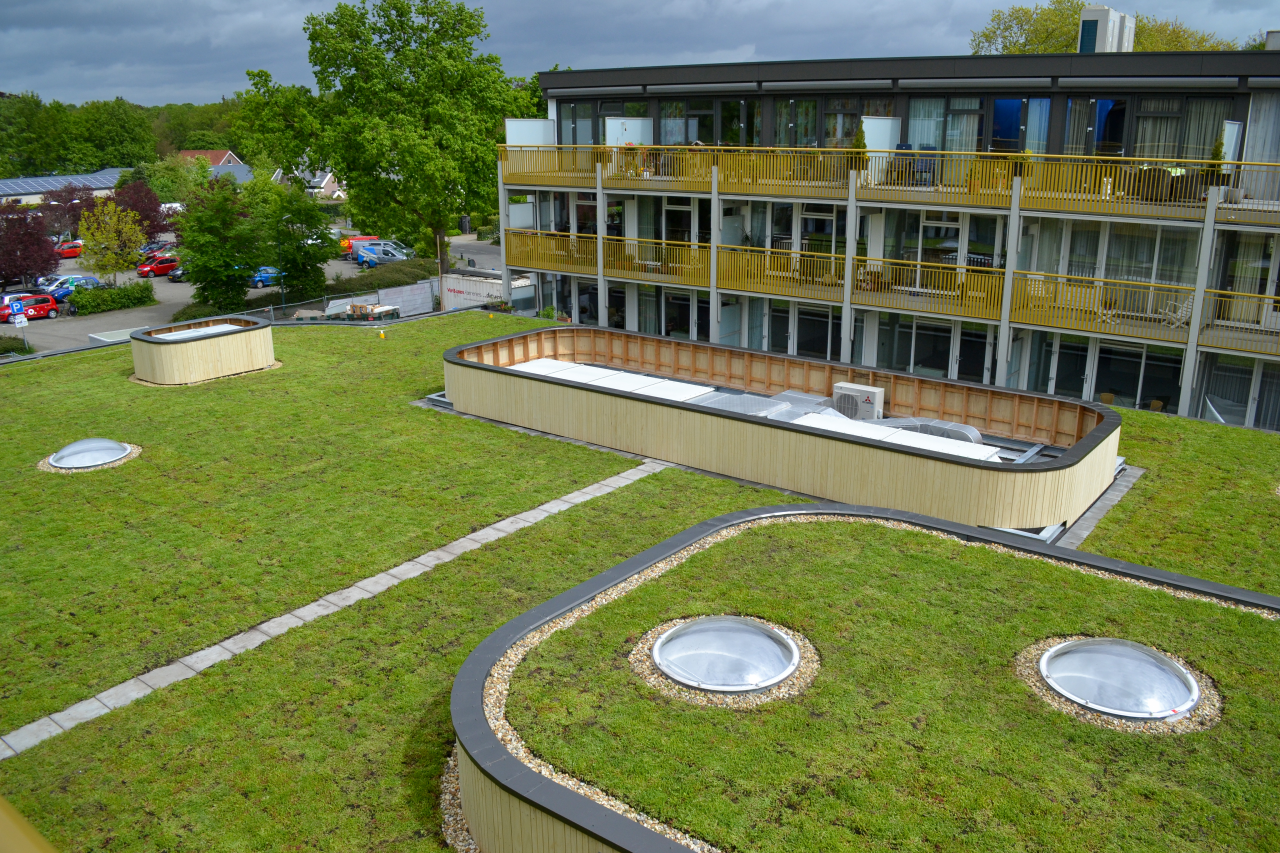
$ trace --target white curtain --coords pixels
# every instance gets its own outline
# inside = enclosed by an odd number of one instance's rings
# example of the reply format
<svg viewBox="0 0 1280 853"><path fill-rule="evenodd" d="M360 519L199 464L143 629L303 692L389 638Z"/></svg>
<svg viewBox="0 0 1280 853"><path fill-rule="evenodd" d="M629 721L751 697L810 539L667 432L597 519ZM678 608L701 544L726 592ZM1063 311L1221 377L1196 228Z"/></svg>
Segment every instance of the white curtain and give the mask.
<svg viewBox="0 0 1280 853"><path fill-rule="evenodd" d="M1200 230L1191 228L1163 227L1160 239L1159 255L1155 280L1160 283L1194 286L1197 272Z"/></svg>
<svg viewBox="0 0 1280 853"><path fill-rule="evenodd" d="M1066 132L1063 153L1069 155L1086 155L1087 132L1091 117L1091 105L1087 99L1072 98L1069 102Z"/></svg>
<svg viewBox="0 0 1280 853"><path fill-rule="evenodd" d="M1025 148L1035 154L1045 154L1047 150L1050 108L1050 98L1032 98L1028 99Z"/></svg>
<svg viewBox="0 0 1280 853"><path fill-rule="evenodd" d="M1182 156L1187 159L1208 160L1219 138L1223 136L1224 127L1223 123L1230 118L1232 101L1225 99L1195 99L1188 102L1186 133Z"/></svg>
<svg viewBox="0 0 1280 853"><path fill-rule="evenodd" d="M921 146L932 146L933 150L942 150L946 102L944 98L914 98L910 100L908 134L908 140L914 151L922 150Z"/></svg>
<svg viewBox="0 0 1280 853"><path fill-rule="evenodd" d="M1271 163L1280 163L1280 93L1253 93L1251 99L1243 160L1250 162Z"/></svg>
<svg viewBox="0 0 1280 853"><path fill-rule="evenodd" d="M1104 277L1113 280L1144 282L1151 281L1155 258L1158 227L1125 223L1112 223L1110 231Z"/></svg>

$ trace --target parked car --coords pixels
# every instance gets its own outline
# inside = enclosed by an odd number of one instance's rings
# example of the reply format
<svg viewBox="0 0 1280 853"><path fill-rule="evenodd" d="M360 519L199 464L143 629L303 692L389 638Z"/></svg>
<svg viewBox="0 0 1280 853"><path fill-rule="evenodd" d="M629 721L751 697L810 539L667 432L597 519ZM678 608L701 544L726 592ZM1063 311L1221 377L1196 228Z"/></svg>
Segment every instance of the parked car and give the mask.
<svg viewBox="0 0 1280 853"><path fill-rule="evenodd" d="M150 262L161 256L172 255L177 248L177 243L173 241L163 241L149 244L140 249L141 261L143 263Z"/></svg>
<svg viewBox="0 0 1280 853"><path fill-rule="evenodd" d="M168 277L171 282L180 282L185 281L185 268L182 266L178 266L169 272Z"/></svg>
<svg viewBox="0 0 1280 853"><path fill-rule="evenodd" d="M0 305L7 305L10 301L22 299L32 295L30 292L15 292L13 293L7 293L0 297Z"/></svg>
<svg viewBox="0 0 1280 853"><path fill-rule="evenodd" d="M52 297L45 295L27 296L20 300L12 300L0 308L0 322L10 322L13 314L17 311L24 313L28 319L45 318L53 319L59 316L60 311L57 303Z"/></svg>
<svg viewBox="0 0 1280 853"><path fill-rule="evenodd" d="M55 247L55 251L61 258L66 259L79 257L82 253L83 245L83 241L79 240L65 242L60 244Z"/></svg>
<svg viewBox="0 0 1280 853"><path fill-rule="evenodd" d="M356 254L358 250L365 242L380 239L375 236L348 236L340 240L341 257L345 260L356 260Z"/></svg>
<svg viewBox="0 0 1280 853"><path fill-rule="evenodd" d="M100 282L96 278L89 276L72 275L60 277L47 285L42 285L40 289L47 295L53 297L56 302L63 303L76 289L90 289L100 286Z"/></svg>
<svg viewBox="0 0 1280 853"><path fill-rule="evenodd" d="M358 250L358 258L357 263L363 268L367 269L374 268L380 265L393 262L407 260L407 256L398 250L388 245L384 245L376 247L363 247Z"/></svg>
<svg viewBox="0 0 1280 853"><path fill-rule="evenodd" d="M372 248L389 247L395 249L407 258L413 258L417 256L414 250L395 240L378 240L374 239L367 242L360 246L361 249L368 248Z"/></svg>
<svg viewBox="0 0 1280 853"><path fill-rule="evenodd" d="M181 264L178 257L160 255L149 261L145 261L137 266L137 277L153 278L158 275L166 275Z"/></svg>
<svg viewBox="0 0 1280 853"><path fill-rule="evenodd" d="M253 289L258 289L277 285L282 274L277 268L264 266L259 268L251 278L250 285Z"/></svg>

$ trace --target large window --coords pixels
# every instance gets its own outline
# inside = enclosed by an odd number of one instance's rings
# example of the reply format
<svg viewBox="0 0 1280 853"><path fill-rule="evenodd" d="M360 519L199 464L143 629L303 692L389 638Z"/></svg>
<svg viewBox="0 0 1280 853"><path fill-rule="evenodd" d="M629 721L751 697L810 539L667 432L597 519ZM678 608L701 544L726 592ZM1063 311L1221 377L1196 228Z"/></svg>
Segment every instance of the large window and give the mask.
<svg viewBox="0 0 1280 853"><path fill-rule="evenodd" d="M714 122L714 105L711 99L691 99L693 100L661 101L659 107L659 140L661 145L688 145L696 142L706 145L713 145L716 141Z"/></svg>
<svg viewBox="0 0 1280 853"><path fill-rule="evenodd" d="M992 120L992 134L990 147L992 151L1010 153L1028 151L1034 154L1044 154L1047 150L1050 98L1002 99L998 98L993 101Z"/></svg>
<svg viewBox="0 0 1280 853"><path fill-rule="evenodd" d="M598 114L598 128L597 137L603 145L607 143L606 123L608 117L645 118L649 116L649 105L647 101L623 102L619 101L600 102Z"/></svg>
<svg viewBox="0 0 1280 853"><path fill-rule="evenodd" d="M814 99L785 100L779 99L775 101L775 145L781 147L818 147L818 101Z"/></svg>
<svg viewBox="0 0 1280 853"><path fill-rule="evenodd" d="M590 102L560 102L558 106L560 121L560 145L594 145L593 129L594 119L594 104Z"/></svg>
<svg viewBox="0 0 1280 853"><path fill-rule="evenodd" d="M1211 289L1215 289L1244 294L1257 294L1268 293L1275 246L1275 236L1266 234L1249 232L1225 231L1220 233L1216 247Z"/></svg>
<svg viewBox="0 0 1280 853"><path fill-rule="evenodd" d="M761 105L759 99L744 99L742 100L722 100L719 105L720 113L720 128L718 144L731 147L741 147L760 146L762 139L762 120Z"/></svg>
<svg viewBox="0 0 1280 853"><path fill-rule="evenodd" d="M908 127L908 141L913 151L934 151L943 149L946 117L946 98L912 98L909 104Z"/></svg>

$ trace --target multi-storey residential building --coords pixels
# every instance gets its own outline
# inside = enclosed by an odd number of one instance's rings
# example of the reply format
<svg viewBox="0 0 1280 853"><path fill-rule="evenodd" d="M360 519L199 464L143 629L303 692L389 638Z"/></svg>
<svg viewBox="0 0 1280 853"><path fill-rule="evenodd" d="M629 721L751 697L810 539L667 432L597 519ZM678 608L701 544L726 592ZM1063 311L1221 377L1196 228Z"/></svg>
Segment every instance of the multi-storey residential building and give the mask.
<svg viewBox="0 0 1280 853"><path fill-rule="evenodd" d="M981 56L761 63L547 72L539 76L550 106L549 119L512 127L499 159L505 265L536 283L512 295L529 308L554 305L572 321L1023 389L1280 430L1280 252L1280 52L1242 52Z"/></svg>

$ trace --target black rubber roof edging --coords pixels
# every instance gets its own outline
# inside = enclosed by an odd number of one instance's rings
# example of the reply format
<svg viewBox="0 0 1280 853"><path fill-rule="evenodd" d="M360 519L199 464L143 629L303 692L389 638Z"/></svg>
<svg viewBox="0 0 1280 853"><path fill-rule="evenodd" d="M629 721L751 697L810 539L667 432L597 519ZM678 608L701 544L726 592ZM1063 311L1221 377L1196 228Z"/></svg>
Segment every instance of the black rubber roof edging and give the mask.
<svg viewBox="0 0 1280 853"><path fill-rule="evenodd" d="M491 670L515 643L541 626L561 616L656 563L725 528L760 519L801 515L832 515L896 521L951 535L965 541L998 545L1033 556L1043 557L1210 597L1238 605L1280 612L1280 597L1039 542L1018 536L897 510L833 503L777 505L738 511L703 521L628 559L515 618L486 637L467 657L454 680L449 707L458 742L480 770L505 792L604 843L630 853L689 853L686 847L534 771L510 754L488 725L483 708L483 687Z"/></svg>

